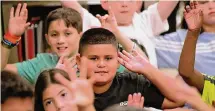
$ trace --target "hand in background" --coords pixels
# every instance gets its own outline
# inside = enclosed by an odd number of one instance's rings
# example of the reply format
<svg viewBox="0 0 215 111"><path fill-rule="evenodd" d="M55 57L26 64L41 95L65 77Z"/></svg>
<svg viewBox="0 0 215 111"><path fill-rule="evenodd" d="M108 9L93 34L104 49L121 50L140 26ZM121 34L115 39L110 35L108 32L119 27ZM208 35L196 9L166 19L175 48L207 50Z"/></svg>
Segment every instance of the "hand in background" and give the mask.
<svg viewBox="0 0 215 111"><path fill-rule="evenodd" d="M152 67L148 60L146 59L135 50L134 49L133 54L131 54L127 52L124 49L122 54L120 51L119 54L118 61L129 70L133 72L140 73L145 73L145 71L146 71L151 67Z"/></svg>
<svg viewBox="0 0 215 111"><path fill-rule="evenodd" d="M144 106L144 97L140 95L142 94L140 93L135 93L132 95L133 94L129 94L128 99L128 106L131 106L137 108L143 108Z"/></svg>
<svg viewBox="0 0 215 111"><path fill-rule="evenodd" d="M117 21L116 21L114 13L112 11L110 5L108 9L108 14L107 14L103 16L102 16L98 14L96 16L99 20L103 28L110 30L112 32L117 30Z"/></svg>
<svg viewBox="0 0 215 111"><path fill-rule="evenodd" d="M79 109L84 109L88 107L93 105L94 99L94 93L92 87L93 84L95 79L92 77L87 79L86 58L83 57L82 61L81 59L80 76L78 79L76 76L71 76L75 74L69 74L71 82L63 77L62 75L58 74L55 76L56 80L57 80L66 87L70 90L73 96L73 100L72 101L77 105Z"/></svg>
<svg viewBox="0 0 215 111"><path fill-rule="evenodd" d="M68 58L63 56L61 56L55 68L58 68L63 70L69 74L71 76L75 76L76 77L77 68L75 67L76 63L75 55L74 57L72 57Z"/></svg>
<svg viewBox="0 0 215 111"><path fill-rule="evenodd" d="M201 9L198 3L199 2L194 1L193 3L191 0L190 5L187 5L184 10L184 17L188 26L188 29L192 31L193 30L197 30L201 28L202 26L203 18L203 14Z"/></svg>
<svg viewBox="0 0 215 111"><path fill-rule="evenodd" d="M25 3L24 2L23 6L19 3L16 9L15 14L14 13L14 8L12 7L10 11L10 15L8 27L8 30L11 35L18 36L18 37L22 35L23 34L25 30L30 24L31 23L27 22L28 15L27 4Z"/></svg>

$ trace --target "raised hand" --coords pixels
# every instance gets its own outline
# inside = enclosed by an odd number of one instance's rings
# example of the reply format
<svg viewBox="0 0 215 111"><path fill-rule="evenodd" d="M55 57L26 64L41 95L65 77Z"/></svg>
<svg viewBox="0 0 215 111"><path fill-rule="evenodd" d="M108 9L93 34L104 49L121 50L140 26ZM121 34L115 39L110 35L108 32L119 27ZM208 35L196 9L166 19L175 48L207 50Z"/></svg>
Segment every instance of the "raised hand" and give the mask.
<svg viewBox="0 0 215 111"><path fill-rule="evenodd" d="M140 71L145 71L145 68L147 71L147 68L151 66L148 60L146 59L135 50L134 49L133 54L131 54L127 52L124 49L122 54L120 51L119 54L118 61L129 70L133 72L140 73L144 73Z"/></svg>
<svg viewBox="0 0 215 111"><path fill-rule="evenodd" d="M110 5L108 8L108 14L107 14L103 16L100 16L98 13L96 16L99 20L101 23L102 27L111 31L112 31L112 32L117 30L117 21L116 21L114 13L112 11Z"/></svg>
<svg viewBox="0 0 215 111"><path fill-rule="evenodd" d="M199 5L196 1L192 2L191 0L190 5L187 5L184 10L184 17L188 26L189 30L199 30L202 26L203 18L203 14L201 9Z"/></svg>
<svg viewBox="0 0 215 111"><path fill-rule="evenodd" d="M76 76L77 68L75 67L76 63L75 55L74 57L72 57L68 58L63 56L61 56L55 68L58 68L63 70L69 74L69 75L77 77Z"/></svg>
<svg viewBox="0 0 215 111"><path fill-rule="evenodd" d="M129 94L128 99L128 106L131 106L137 108L143 108L144 106L144 97L140 95L142 94L140 93L135 93L132 95L133 94Z"/></svg>
<svg viewBox="0 0 215 111"><path fill-rule="evenodd" d="M9 21L8 30L11 35L19 37L20 36L24 33L25 29L31 24L28 22L27 23L28 12L27 7L26 9L27 5L25 2L23 5L23 7L20 3L19 3L16 9L15 14L14 13L14 8L12 7L10 11L10 16ZM22 8L20 7L22 6Z"/></svg>
<svg viewBox="0 0 215 111"><path fill-rule="evenodd" d="M57 80L71 91L73 97L73 101L78 107L82 109L87 107L93 104L94 99L94 95L92 87L92 85L94 82L94 77L89 78L87 79L86 58L84 57L82 57L80 71L80 76L78 79L76 76L72 76L72 74L69 74L71 82L63 77L62 75L58 74L55 76L56 80Z"/></svg>

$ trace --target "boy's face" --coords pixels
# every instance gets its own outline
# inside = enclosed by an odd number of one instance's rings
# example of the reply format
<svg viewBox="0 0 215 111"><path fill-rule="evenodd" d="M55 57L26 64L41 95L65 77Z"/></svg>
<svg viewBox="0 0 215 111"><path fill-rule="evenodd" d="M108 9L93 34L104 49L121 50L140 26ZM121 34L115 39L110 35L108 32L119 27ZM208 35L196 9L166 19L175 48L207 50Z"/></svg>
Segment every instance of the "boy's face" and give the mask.
<svg viewBox="0 0 215 111"><path fill-rule="evenodd" d="M59 56L71 56L75 54L76 54L79 45L80 35L76 29L71 26L72 27L66 27L65 22L61 19L59 19L51 22L48 30L48 34L46 34L46 37L47 41L51 48L51 50Z"/></svg>
<svg viewBox="0 0 215 111"><path fill-rule="evenodd" d="M1 110L4 111L33 111L33 103L32 98L28 97L25 98L11 97L7 99L4 103L5 104L1 104Z"/></svg>
<svg viewBox="0 0 215 111"><path fill-rule="evenodd" d="M108 6L110 6L116 18L118 25L122 26L124 25L126 26L131 24L132 22L133 16L136 11L137 7L136 2L135 0L130 0L128 1L101 1L102 6L106 11L108 8Z"/></svg>
<svg viewBox="0 0 215 111"><path fill-rule="evenodd" d="M198 4L199 2L201 9L202 7L203 13L203 19L204 21L202 22L206 25L215 25L215 1L199 1Z"/></svg>
<svg viewBox="0 0 215 111"><path fill-rule="evenodd" d="M94 75L95 79L96 79L95 82L97 85L104 85L112 81L115 76L117 69L119 65L117 58L118 58L117 49L111 44L97 44L93 45L87 45L84 47L84 51L82 51L82 56L87 58L87 74L89 78L92 75ZM81 58L80 57L77 61L80 63Z"/></svg>

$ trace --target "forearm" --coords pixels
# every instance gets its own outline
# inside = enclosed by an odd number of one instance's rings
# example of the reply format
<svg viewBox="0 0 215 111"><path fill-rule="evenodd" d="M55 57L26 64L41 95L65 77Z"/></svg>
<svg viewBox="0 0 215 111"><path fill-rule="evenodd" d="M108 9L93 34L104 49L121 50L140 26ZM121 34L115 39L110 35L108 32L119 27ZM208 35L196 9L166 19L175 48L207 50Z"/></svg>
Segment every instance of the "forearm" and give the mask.
<svg viewBox="0 0 215 111"><path fill-rule="evenodd" d="M123 46L124 50L126 50L128 52L132 52L132 50L135 50L140 54L146 58L147 58L146 54L139 48L140 47L136 45L134 49L134 42L132 41L117 29L116 28L113 32L116 37L117 41Z"/></svg>
<svg viewBox="0 0 215 111"><path fill-rule="evenodd" d="M3 70L6 66L7 65L10 53L11 50L3 46L2 45L1 43L1 70Z"/></svg>
<svg viewBox="0 0 215 111"><path fill-rule="evenodd" d="M176 83L176 79L174 79L166 75L161 71L159 69L155 68L152 65L151 67L147 67L147 71L145 71L144 75L159 89L164 96L173 102L181 104L184 104L185 102L186 101L182 99L177 95L183 95L184 93L182 84L178 83ZM143 72L142 70L141 72Z"/></svg>
<svg viewBox="0 0 215 111"><path fill-rule="evenodd" d="M158 11L162 20L163 21L167 20L167 19L170 15L176 6L178 2L179 1L168 1L160 0L157 7L158 9Z"/></svg>
<svg viewBox="0 0 215 111"><path fill-rule="evenodd" d="M178 69L181 76L187 78L189 78L194 72L195 55L196 45L200 31L199 30L197 31L188 31L187 34L181 54L179 64L179 69Z"/></svg>
<svg viewBox="0 0 215 111"><path fill-rule="evenodd" d="M79 1L75 0L65 1L61 0L61 4L62 6L67 8L71 8L79 12L83 18L83 14L82 7L78 2Z"/></svg>

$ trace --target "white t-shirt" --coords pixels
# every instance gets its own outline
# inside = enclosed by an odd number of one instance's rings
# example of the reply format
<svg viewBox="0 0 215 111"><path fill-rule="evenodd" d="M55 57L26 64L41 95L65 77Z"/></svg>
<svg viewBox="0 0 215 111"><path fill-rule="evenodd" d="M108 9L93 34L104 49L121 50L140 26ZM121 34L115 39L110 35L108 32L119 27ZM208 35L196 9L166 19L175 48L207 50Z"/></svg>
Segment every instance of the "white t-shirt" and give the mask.
<svg viewBox="0 0 215 111"><path fill-rule="evenodd" d="M169 29L169 25L167 21L168 20L162 21L159 14L159 13L157 9L157 3L151 5L148 9L138 14L139 13L135 13L132 21L133 21L131 25L129 26L119 26L120 31L126 36L132 40L132 39L138 42L138 44L144 46L149 57L149 59L150 63L156 67L157 67L157 60L155 50L155 46L151 39L151 37L154 37L165 31L166 31ZM98 19L91 14L85 9L83 9L84 14L83 23L83 31L85 31L90 28L93 27L100 27L101 25Z"/></svg>

